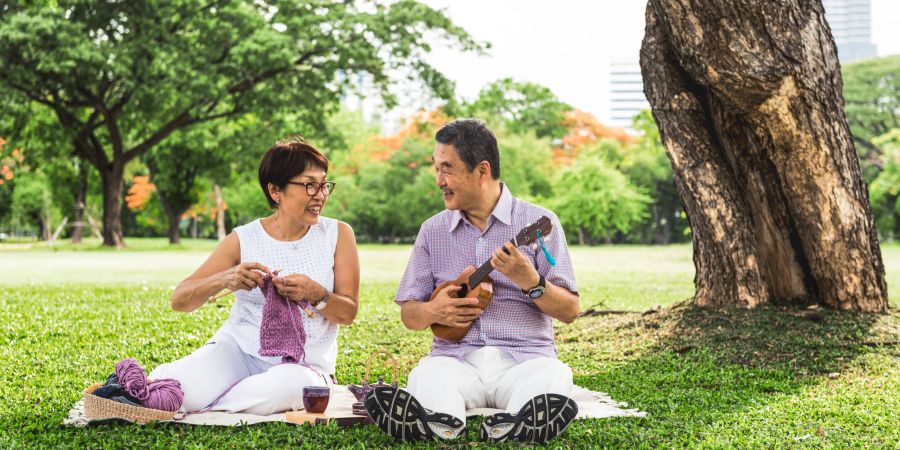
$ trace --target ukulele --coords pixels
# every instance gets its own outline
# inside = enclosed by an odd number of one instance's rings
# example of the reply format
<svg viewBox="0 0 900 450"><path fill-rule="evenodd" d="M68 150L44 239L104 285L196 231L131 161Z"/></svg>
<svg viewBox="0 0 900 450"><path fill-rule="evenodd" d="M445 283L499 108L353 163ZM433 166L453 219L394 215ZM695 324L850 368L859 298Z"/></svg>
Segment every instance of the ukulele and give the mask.
<svg viewBox="0 0 900 450"><path fill-rule="evenodd" d="M470 297L478 299L478 304L472 306L483 310L490 305L493 293L492 284L489 274L494 270L489 259L467 278L462 274L454 280L442 283L434 290L429 300L433 300L441 290L450 285L461 286L460 290L450 295L456 298ZM542 237L549 235L552 230L552 224L548 216L542 216L540 219L522 229L510 242L517 247L534 243L538 238L538 233ZM464 327L452 327L435 323L430 326L434 336L453 342L460 342L465 336L471 327L471 323ZM504 247L503 252L509 253Z"/></svg>

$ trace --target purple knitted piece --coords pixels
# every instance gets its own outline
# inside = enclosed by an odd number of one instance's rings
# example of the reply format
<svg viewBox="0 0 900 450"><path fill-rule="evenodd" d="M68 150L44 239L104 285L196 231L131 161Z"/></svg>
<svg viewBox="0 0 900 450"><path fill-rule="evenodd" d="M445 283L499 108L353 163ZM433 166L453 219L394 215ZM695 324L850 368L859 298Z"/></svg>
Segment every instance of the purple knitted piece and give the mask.
<svg viewBox="0 0 900 450"><path fill-rule="evenodd" d="M263 307L260 331L260 346L259 355L264 356L282 356L282 363L298 363L304 360L306 336L302 317L301 307L296 303L287 300L278 293L271 276L266 275L264 285L262 289L266 302Z"/></svg>

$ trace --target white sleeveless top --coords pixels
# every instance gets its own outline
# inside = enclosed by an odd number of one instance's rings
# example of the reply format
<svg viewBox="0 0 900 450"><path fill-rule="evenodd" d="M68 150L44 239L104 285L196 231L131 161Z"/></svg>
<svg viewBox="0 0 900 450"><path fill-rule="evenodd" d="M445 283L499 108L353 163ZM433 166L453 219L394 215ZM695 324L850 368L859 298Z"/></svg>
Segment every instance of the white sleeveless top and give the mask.
<svg viewBox="0 0 900 450"><path fill-rule="evenodd" d="M304 274L331 292L334 288L334 258L338 233L338 223L335 219L320 217L301 239L294 241L279 241L270 236L264 229L259 219L234 229L239 239L242 262L258 262L272 270L280 270L279 275ZM235 293L236 299L228 320L218 332L226 332L232 336L244 352L275 365L281 363L281 357L265 357L259 355L261 318L265 299L261 289L256 288L251 291L240 290ZM337 326L316 311L311 318L305 312L301 314L306 335L305 359L308 364L327 374L334 374L337 354Z"/></svg>

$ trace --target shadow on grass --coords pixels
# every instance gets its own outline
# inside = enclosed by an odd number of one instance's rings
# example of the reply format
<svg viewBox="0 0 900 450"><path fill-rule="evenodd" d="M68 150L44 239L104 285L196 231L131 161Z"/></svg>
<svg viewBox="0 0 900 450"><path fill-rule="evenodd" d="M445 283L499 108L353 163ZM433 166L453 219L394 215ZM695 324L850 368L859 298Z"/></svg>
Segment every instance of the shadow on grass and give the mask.
<svg viewBox="0 0 900 450"><path fill-rule="evenodd" d="M885 355L888 366L895 367L900 335L900 314L876 315L817 310L791 310L769 307L752 310L714 310L698 308L683 303L656 313L584 318L559 331L560 356L576 369L576 383L592 389L607 392L614 398L649 413L646 419L621 418L575 422L570 431L575 436L594 436L592 445L615 447L666 446L751 446L779 444L793 446L835 444L826 440L824 431L813 420L777 417L755 426L751 421L760 419L766 409L800 415L806 414L809 402L802 400L806 393L821 384L844 378L843 372L859 365L861 360L870 355ZM582 445L584 440L573 440L570 445ZM796 406L780 405L792 401Z"/></svg>

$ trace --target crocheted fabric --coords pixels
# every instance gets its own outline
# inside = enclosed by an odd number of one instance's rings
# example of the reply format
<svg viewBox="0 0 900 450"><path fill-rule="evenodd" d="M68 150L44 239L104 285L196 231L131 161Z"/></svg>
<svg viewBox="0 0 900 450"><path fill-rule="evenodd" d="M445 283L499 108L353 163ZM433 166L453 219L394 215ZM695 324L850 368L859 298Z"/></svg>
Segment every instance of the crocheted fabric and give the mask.
<svg viewBox="0 0 900 450"><path fill-rule="evenodd" d="M282 356L282 363L297 363L304 361L306 337L303 322L301 306L294 302L288 301L278 293L271 276L266 275L262 290L266 300L263 308L260 329L260 346L259 355L264 356Z"/></svg>

